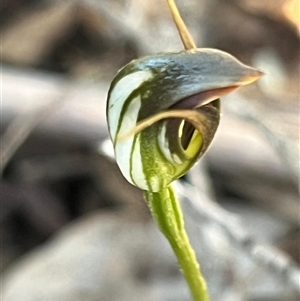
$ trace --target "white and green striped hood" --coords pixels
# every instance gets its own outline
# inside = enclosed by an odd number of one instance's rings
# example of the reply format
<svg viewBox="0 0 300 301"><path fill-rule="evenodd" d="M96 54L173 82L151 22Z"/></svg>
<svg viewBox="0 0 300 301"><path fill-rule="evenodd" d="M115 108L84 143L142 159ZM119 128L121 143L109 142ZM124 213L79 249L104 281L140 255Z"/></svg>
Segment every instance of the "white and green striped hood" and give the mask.
<svg viewBox="0 0 300 301"><path fill-rule="evenodd" d="M142 189L157 192L188 171L191 167L203 154L212 140L218 126L220 116L219 97L233 90L239 86L247 84L255 80L261 75L259 71L244 65L232 56L224 52L213 49L195 49L182 51L177 53L165 53L134 60L121 69L113 81L108 94L107 109L107 117L109 130L115 151L116 160L125 178L131 183ZM135 130L137 125L141 126L139 130ZM134 133L128 136L130 132Z"/></svg>

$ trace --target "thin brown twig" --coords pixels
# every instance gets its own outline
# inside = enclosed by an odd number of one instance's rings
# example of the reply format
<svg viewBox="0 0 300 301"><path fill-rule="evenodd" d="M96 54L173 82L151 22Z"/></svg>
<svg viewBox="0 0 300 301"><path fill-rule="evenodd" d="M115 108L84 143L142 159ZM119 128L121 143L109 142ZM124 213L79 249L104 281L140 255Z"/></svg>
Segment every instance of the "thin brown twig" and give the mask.
<svg viewBox="0 0 300 301"><path fill-rule="evenodd" d="M194 49L197 48L197 47L192 37L183 20L174 1L175 0L167 0L174 22L175 23L179 34L181 38L183 44L186 50Z"/></svg>

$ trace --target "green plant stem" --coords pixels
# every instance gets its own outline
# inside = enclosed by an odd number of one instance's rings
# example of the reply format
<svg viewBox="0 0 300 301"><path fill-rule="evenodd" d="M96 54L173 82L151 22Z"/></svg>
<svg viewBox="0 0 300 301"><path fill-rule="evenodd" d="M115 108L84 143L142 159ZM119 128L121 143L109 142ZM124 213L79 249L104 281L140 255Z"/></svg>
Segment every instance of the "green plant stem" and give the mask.
<svg viewBox="0 0 300 301"><path fill-rule="evenodd" d="M194 301L209 301L209 298L205 281L202 275L193 249L190 244L187 234L184 228L183 214L179 203L173 189L170 186L160 192L154 193L149 191L145 191L145 197L153 217L159 225L160 229L169 241L176 256L182 272L189 286Z"/></svg>

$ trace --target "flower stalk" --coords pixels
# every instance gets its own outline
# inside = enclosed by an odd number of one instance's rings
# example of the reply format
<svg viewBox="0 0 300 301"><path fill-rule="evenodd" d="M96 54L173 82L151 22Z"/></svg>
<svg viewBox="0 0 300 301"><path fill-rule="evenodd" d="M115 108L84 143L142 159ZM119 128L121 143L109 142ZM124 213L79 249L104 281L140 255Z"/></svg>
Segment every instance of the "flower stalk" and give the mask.
<svg viewBox="0 0 300 301"><path fill-rule="evenodd" d="M174 190L171 185L166 188L156 193L145 191L144 195L152 215L154 219L157 223L161 231L168 240L176 256L182 272L187 282L194 300L195 301L209 301L209 298L205 281L201 273L199 265L194 251L190 244L189 239L184 227L184 223L182 211Z"/></svg>

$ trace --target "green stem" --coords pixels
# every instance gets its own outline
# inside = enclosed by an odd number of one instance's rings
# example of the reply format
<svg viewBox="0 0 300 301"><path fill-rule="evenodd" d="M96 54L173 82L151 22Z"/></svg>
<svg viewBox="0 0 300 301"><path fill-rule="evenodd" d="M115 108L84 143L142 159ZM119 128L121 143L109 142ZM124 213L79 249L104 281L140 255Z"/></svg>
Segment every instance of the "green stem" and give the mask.
<svg viewBox="0 0 300 301"><path fill-rule="evenodd" d="M184 228L183 216L180 205L171 186L159 192L155 193L149 191L145 191L145 198L153 216L163 233L169 241L172 247L182 271L191 291L194 301L209 301L209 298L205 281L202 275L193 249L190 244L187 234Z"/></svg>

